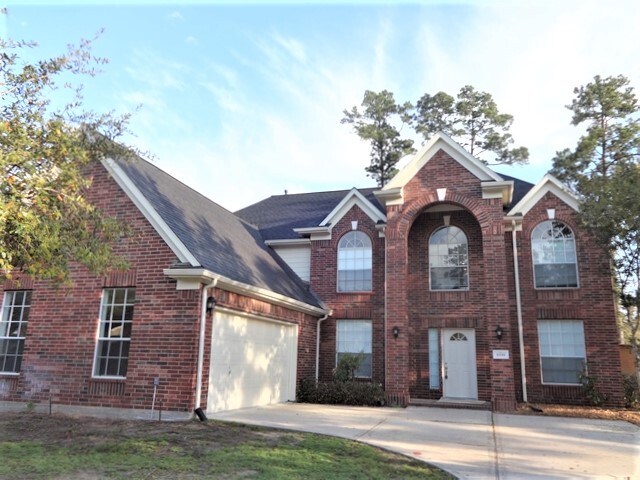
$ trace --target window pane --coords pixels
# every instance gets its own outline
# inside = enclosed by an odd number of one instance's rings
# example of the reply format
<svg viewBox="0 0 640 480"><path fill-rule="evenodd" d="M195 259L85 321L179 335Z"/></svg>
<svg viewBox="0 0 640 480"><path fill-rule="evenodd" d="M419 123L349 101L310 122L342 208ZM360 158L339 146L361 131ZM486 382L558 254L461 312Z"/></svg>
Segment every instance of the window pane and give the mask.
<svg viewBox="0 0 640 480"><path fill-rule="evenodd" d="M0 372L11 373L19 373L21 364L28 321L32 292L26 291L8 291L4 293L2 308L2 315L0 321Z"/></svg>
<svg viewBox="0 0 640 480"><path fill-rule="evenodd" d="M440 229L433 233L429 241L430 288L433 290L450 290L468 288L468 246L466 236L462 230L457 227L449 226Z"/></svg>
<svg viewBox="0 0 640 480"><path fill-rule="evenodd" d="M357 354L362 353L364 357L363 361L356 373L357 377L371 377L372 373L372 322L369 320L338 320L336 324L336 332L337 336L336 340L337 358L339 362L341 355L346 353Z"/></svg>
<svg viewBox="0 0 640 480"><path fill-rule="evenodd" d="M439 389L440 387L439 341L439 333L438 329L428 329L429 341L429 385L431 389Z"/></svg>
<svg viewBox="0 0 640 480"><path fill-rule="evenodd" d="M578 375L583 369L586 362L586 352L584 339L583 322L574 320L539 320L538 329L542 370L543 383L555 383L578 384Z"/></svg>
<svg viewBox="0 0 640 480"><path fill-rule="evenodd" d="M104 289L103 298L100 310L101 314L99 332L94 369L94 376L106 376L125 377L127 372L129 345L129 341L131 337L132 321L134 309L135 289L131 288L121 288L117 289Z"/></svg>
<svg viewBox="0 0 640 480"><path fill-rule="evenodd" d="M532 233L532 255L534 266L535 287L540 288L558 288L577 287L577 266L574 234L569 227L561 222L548 220L543 222L536 226Z"/></svg>
<svg viewBox="0 0 640 480"><path fill-rule="evenodd" d="M362 232L356 231L352 231L343 236L340 240L338 246L338 283L337 288L339 292L352 291L372 291L372 246L371 241L367 235Z"/></svg>

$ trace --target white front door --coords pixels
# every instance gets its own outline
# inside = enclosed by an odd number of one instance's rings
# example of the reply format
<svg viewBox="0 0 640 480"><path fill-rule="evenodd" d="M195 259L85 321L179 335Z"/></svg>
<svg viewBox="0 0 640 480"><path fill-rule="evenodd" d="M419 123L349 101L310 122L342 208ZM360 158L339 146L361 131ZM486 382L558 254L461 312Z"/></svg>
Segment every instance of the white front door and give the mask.
<svg viewBox="0 0 640 480"><path fill-rule="evenodd" d="M445 329L442 331L443 339L443 396L446 398L473 399L477 399L477 380L476 357L475 329Z"/></svg>

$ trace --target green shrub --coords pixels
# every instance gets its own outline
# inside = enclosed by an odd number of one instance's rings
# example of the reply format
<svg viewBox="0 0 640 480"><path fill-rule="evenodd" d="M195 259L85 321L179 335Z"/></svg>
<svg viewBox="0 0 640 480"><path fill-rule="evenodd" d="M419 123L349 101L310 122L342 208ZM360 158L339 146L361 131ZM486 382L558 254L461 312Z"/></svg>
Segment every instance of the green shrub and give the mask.
<svg viewBox="0 0 640 480"><path fill-rule="evenodd" d="M298 402L305 403L332 404L364 406L380 406L384 405L384 391L381 384L354 380L341 381L337 380L316 382L314 378L307 378L302 380L298 386L296 398Z"/></svg>
<svg viewBox="0 0 640 480"><path fill-rule="evenodd" d="M362 353L357 354L349 353L345 353L341 355L335 370L334 371L334 379L338 381L347 381L355 379L355 374L364 360L364 354Z"/></svg>
<svg viewBox="0 0 640 480"><path fill-rule="evenodd" d="M637 377L634 375L624 375L623 380L624 395L625 401L625 406L629 408L635 408L640 407L640 387L638 384Z"/></svg>
<svg viewBox="0 0 640 480"><path fill-rule="evenodd" d="M585 365L585 370L578 375L579 382L581 383L584 392L587 397L592 405L599 407L604 405L608 400L608 396L600 391L596 384L597 382L597 377L588 374Z"/></svg>

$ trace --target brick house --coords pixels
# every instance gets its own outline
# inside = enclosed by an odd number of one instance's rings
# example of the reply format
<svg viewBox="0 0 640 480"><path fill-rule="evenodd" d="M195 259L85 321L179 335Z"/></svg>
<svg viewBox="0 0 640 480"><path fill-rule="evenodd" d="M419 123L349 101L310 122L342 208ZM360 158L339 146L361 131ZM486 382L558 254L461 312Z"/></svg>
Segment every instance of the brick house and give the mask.
<svg viewBox="0 0 640 480"><path fill-rule="evenodd" d="M442 399L459 402L486 403L500 410L513 409L517 401L580 404L586 400L576 378L585 365L614 405L623 404L617 330L608 258L577 224L577 201L554 177L546 176L535 185L493 172L445 135L437 135L383 188L273 196L232 214L143 160L96 164L90 173L93 178L91 198L98 207L127 221L135 233L115 246L130 261L131 269L97 278L78 265L73 267L73 288L66 290L18 276L4 283L0 341L0 402L52 401L61 405L148 410L156 393L165 410L189 413L198 406L210 412L295 399L295 383L304 377L329 378L338 358L344 353L362 353L364 360L357 374L364 381L382 382L391 405Z"/></svg>

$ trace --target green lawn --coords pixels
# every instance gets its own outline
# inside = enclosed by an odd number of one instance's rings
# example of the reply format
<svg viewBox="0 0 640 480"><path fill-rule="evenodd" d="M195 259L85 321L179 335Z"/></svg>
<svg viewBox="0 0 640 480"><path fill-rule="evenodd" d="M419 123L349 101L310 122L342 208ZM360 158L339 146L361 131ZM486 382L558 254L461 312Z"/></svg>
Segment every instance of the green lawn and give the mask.
<svg viewBox="0 0 640 480"><path fill-rule="evenodd" d="M0 479L199 479L203 478L242 479L448 479L455 477L421 462L355 442L331 437L217 422L150 422L116 421L19 413L0 415Z"/></svg>

